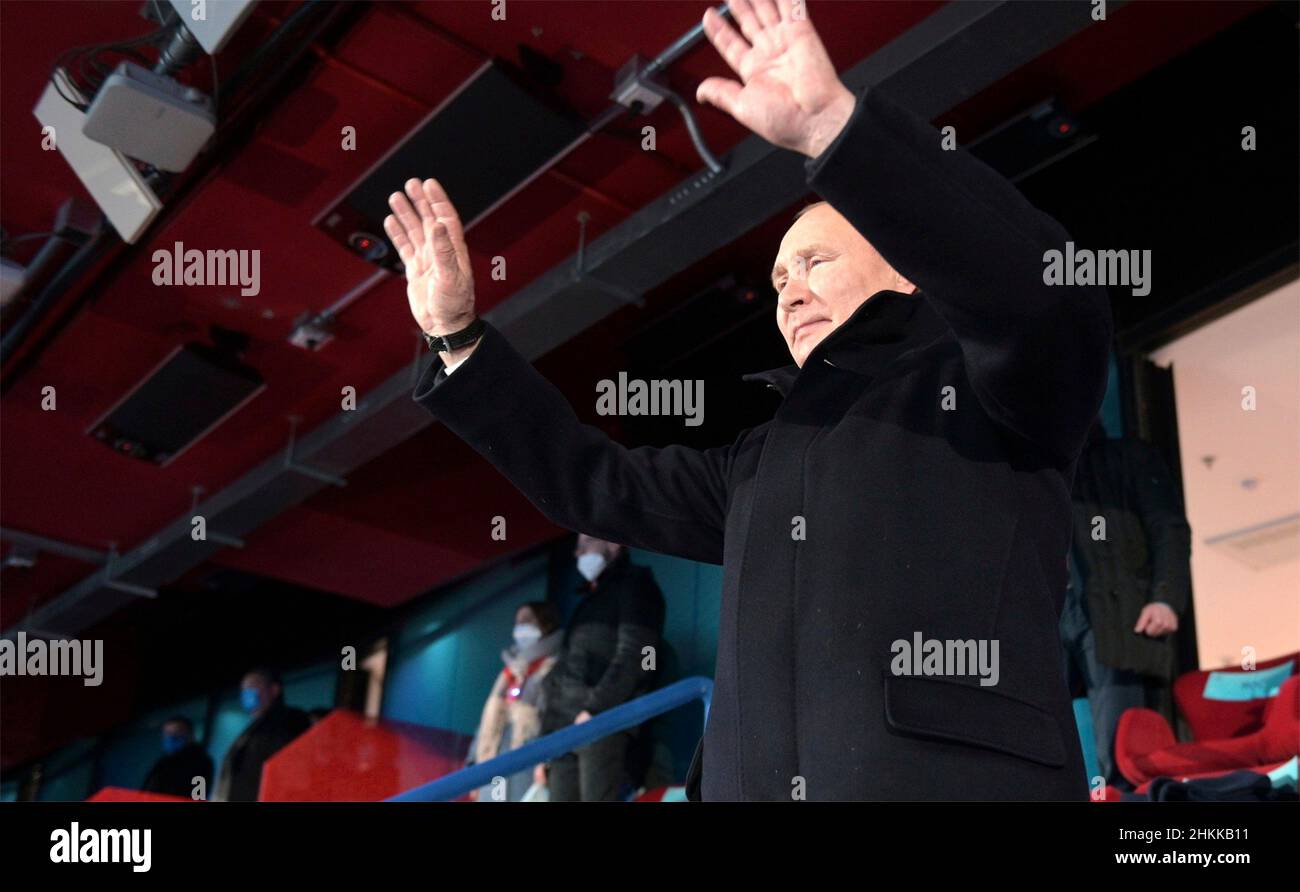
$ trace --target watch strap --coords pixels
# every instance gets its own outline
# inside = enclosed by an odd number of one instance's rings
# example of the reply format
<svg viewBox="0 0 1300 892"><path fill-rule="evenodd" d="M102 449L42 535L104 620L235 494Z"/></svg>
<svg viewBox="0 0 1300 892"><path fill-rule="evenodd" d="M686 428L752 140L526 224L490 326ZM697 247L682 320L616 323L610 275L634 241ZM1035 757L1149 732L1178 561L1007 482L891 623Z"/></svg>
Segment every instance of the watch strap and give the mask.
<svg viewBox="0 0 1300 892"><path fill-rule="evenodd" d="M451 352L457 349L471 345L480 339L486 327L485 323L481 317L477 317L466 327L456 332L446 335L433 335L426 332L421 332L430 350L440 352Z"/></svg>

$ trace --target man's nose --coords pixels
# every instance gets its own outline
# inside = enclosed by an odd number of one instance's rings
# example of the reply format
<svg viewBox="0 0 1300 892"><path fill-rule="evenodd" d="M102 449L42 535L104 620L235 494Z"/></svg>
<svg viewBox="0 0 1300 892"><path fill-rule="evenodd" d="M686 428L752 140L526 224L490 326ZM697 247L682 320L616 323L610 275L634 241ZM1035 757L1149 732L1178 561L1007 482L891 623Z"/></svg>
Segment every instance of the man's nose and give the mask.
<svg viewBox="0 0 1300 892"><path fill-rule="evenodd" d="M809 294L805 281L792 277L784 286L778 296L778 305L787 312L800 306L807 301Z"/></svg>

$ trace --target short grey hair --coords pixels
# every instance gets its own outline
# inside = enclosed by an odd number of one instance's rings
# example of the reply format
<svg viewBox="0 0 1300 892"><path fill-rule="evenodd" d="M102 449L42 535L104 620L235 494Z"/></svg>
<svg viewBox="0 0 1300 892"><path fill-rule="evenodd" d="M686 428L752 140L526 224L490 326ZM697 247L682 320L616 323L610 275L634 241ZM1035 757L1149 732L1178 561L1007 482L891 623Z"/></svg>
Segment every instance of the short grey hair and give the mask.
<svg viewBox="0 0 1300 892"><path fill-rule="evenodd" d="M803 216L812 210L818 207L829 204L830 203L824 200L820 200L806 206L796 213L794 220L796 222Z"/></svg>

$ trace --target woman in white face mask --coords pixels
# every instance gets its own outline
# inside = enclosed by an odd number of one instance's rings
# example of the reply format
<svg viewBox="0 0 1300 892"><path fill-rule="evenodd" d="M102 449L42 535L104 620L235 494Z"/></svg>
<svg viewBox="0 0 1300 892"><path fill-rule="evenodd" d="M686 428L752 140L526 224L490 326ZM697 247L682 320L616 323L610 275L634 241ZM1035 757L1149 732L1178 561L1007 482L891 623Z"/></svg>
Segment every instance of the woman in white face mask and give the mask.
<svg viewBox="0 0 1300 892"><path fill-rule="evenodd" d="M522 605L516 613L512 644L500 653L504 667L498 676L485 703L477 731L465 765L480 763L519 747L535 738L539 734L542 682L554 665L562 637L557 610L549 602L539 601ZM505 785L487 785L472 793L471 798L481 801L521 801L533 782L534 772L530 769L505 778Z"/></svg>

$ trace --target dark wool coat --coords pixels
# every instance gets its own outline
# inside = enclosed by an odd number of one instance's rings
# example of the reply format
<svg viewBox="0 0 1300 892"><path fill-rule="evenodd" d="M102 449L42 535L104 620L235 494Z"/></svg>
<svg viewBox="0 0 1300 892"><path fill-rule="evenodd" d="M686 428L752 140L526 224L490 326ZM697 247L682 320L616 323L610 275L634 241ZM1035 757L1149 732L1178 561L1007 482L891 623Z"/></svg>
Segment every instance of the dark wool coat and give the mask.
<svg viewBox="0 0 1300 892"><path fill-rule="evenodd" d="M999 175L963 151L945 151L935 129L872 89L860 93L854 115L834 143L807 164L808 184L840 212L920 291L876 293L818 345L804 363L760 376L785 396L773 419L717 449L625 448L576 418L565 399L490 326L473 355L449 377L436 357L416 386L415 399L504 473L553 522L594 536L724 566L714 698L690 784L707 800L1085 799L1086 779L1062 665L1057 627L1066 581L1073 468L1104 391L1111 322L1103 288L1044 284L1045 252L1066 250L1067 234ZM998 641L998 684L984 687L972 676L901 674L891 668L896 640Z"/></svg>
<svg viewBox="0 0 1300 892"><path fill-rule="evenodd" d="M1133 631L1142 609L1151 602L1163 602L1181 617L1190 601L1190 564L1191 532L1169 471L1155 446L1136 439L1110 440L1101 435L1091 438L1078 463L1074 484L1074 544L1088 614L1095 638L1098 660L1105 665L1171 681L1176 673L1175 635L1154 638ZM1097 538L1097 517L1105 520L1104 538Z"/></svg>
<svg viewBox="0 0 1300 892"><path fill-rule="evenodd" d="M655 672L642 669L644 647L659 648L665 613L665 600L649 568L632 564L626 551L621 554L598 576L594 585L588 584L565 629L563 645L554 668L544 681L543 733L566 727L584 710L596 715L650 690L656 682Z"/></svg>
<svg viewBox="0 0 1300 892"><path fill-rule="evenodd" d="M156 761L141 786L142 791L191 798L194 791L193 778L203 777L206 790L213 779L214 761L199 744L191 742L177 752L164 755Z"/></svg>
<svg viewBox="0 0 1300 892"><path fill-rule="evenodd" d="M251 722L230 747L225 756L218 779L215 799L219 801L258 801L263 765L268 759L311 727L310 717L304 711L288 706L280 699L272 707Z"/></svg>

